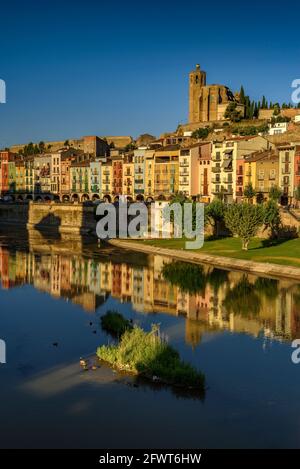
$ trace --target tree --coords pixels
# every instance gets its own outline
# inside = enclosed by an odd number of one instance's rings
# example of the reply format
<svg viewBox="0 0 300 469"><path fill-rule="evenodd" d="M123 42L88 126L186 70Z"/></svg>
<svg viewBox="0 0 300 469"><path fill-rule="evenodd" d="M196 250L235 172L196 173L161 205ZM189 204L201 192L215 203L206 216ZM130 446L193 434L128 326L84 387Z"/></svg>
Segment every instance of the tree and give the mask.
<svg viewBox="0 0 300 469"><path fill-rule="evenodd" d="M240 97L240 103L242 104L246 104L246 99L245 92L243 86L241 86L239 95Z"/></svg>
<svg viewBox="0 0 300 469"><path fill-rule="evenodd" d="M262 106L261 104L262 109L266 109L268 108L268 104L266 99L265 96L263 96L262 101Z"/></svg>
<svg viewBox="0 0 300 469"><path fill-rule="evenodd" d="M134 143L130 143L126 145L125 148L125 152L129 152L134 150L136 149L136 145Z"/></svg>
<svg viewBox="0 0 300 469"><path fill-rule="evenodd" d="M38 145L39 154L40 153L45 153L45 143L42 141L40 141Z"/></svg>
<svg viewBox="0 0 300 469"><path fill-rule="evenodd" d="M265 123L260 125L256 128L258 133L263 133L263 134L268 132L269 128L267 123Z"/></svg>
<svg viewBox="0 0 300 469"><path fill-rule="evenodd" d="M255 189L253 188L252 183L250 183L245 187L244 192L244 196L248 199L248 203L255 197L256 193Z"/></svg>
<svg viewBox="0 0 300 469"><path fill-rule="evenodd" d="M242 118L242 116L241 112L237 110L237 103L235 102L230 102L226 109L225 113L224 114L225 119L229 119L233 122L240 122Z"/></svg>
<svg viewBox="0 0 300 469"><path fill-rule="evenodd" d="M206 223L210 223L213 228L214 235L217 236L219 235L219 227L220 223L224 220L225 209L226 210L224 203L221 200L217 199L213 201L210 204L205 207L205 219Z"/></svg>
<svg viewBox="0 0 300 469"><path fill-rule="evenodd" d="M69 147L69 140L66 140L64 143L65 148L66 147Z"/></svg>
<svg viewBox="0 0 300 469"><path fill-rule="evenodd" d="M195 130L192 134L192 138L202 139L203 140L208 137L209 133L210 133L210 129L207 127L203 128L199 128Z"/></svg>
<svg viewBox="0 0 300 469"><path fill-rule="evenodd" d="M240 281L235 285L227 290L226 296L222 304L225 308L228 313L232 313L238 315L250 318L258 315L260 310L261 304L261 299L254 284L250 283L247 276L244 274Z"/></svg>
<svg viewBox="0 0 300 469"><path fill-rule="evenodd" d="M275 103L277 104L274 104L274 109L273 114L274 116L278 116L280 113L280 107L279 103Z"/></svg>
<svg viewBox="0 0 300 469"><path fill-rule="evenodd" d="M231 231L233 235L239 236L242 240L242 250L248 250L248 246L251 239L253 237L256 235L259 229L264 223L264 208L260 205L251 205L247 203L242 203L240 204L233 204L228 206L225 212L224 218L226 227Z"/></svg>
<svg viewBox="0 0 300 469"><path fill-rule="evenodd" d="M273 200L269 200L265 206L264 209L264 220L265 228L269 228L271 231L271 237L273 238L278 236L278 233L281 221L279 210L277 203Z"/></svg>
<svg viewBox="0 0 300 469"><path fill-rule="evenodd" d="M271 187L269 192L269 196L272 201L274 201L278 202L278 201L282 194L282 190L277 186L275 185Z"/></svg>

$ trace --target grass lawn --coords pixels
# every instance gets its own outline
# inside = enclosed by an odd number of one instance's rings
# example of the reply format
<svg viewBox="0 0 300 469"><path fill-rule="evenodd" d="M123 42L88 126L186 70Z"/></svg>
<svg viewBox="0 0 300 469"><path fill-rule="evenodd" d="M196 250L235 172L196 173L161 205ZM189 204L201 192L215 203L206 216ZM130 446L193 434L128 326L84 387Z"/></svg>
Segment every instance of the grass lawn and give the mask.
<svg viewBox="0 0 300 469"><path fill-rule="evenodd" d="M258 262L266 262L300 267L300 239L295 239L271 243L270 241L257 238L254 238L249 245L249 251L242 251L242 244L240 238L222 238L220 239L206 240L203 247L195 252L204 253L209 253L209 254L248 260L252 260ZM154 246L177 249L183 249L185 241L184 239L163 239L159 240L145 240L140 242Z"/></svg>

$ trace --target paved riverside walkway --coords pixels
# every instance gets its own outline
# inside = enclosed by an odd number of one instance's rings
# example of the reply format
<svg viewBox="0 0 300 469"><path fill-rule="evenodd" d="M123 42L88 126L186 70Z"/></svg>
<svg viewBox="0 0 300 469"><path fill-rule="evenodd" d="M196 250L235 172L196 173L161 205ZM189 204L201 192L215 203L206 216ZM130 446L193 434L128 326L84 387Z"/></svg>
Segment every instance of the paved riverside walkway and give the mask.
<svg viewBox="0 0 300 469"><path fill-rule="evenodd" d="M195 263L208 264L220 269L242 271L261 276L266 276L276 278L286 278L300 281L300 268L291 266L287 266L263 262L258 262L214 255L184 250L171 249L158 247L145 244L141 241L136 242L129 240L113 239L108 242L112 246L128 250L142 252L147 254L167 256L177 260Z"/></svg>

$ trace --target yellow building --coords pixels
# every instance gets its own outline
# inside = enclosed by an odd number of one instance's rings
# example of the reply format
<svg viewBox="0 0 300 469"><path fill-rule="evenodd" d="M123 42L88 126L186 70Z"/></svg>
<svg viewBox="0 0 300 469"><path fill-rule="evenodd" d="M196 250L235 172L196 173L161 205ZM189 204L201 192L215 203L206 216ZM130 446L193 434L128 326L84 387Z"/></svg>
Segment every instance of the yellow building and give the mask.
<svg viewBox="0 0 300 469"><path fill-rule="evenodd" d="M130 302L132 297L133 277L132 268L129 264L123 263L122 262L121 269L121 296L122 302Z"/></svg>
<svg viewBox="0 0 300 469"><path fill-rule="evenodd" d="M101 197L104 198L111 198L112 192L112 179L113 171L112 164L108 162L102 165L101 180Z"/></svg>
<svg viewBox="0 0 300 469"><path fill-rule="evenodd" d="M180 145L170 145L155 151L154 186L154 195L157 197L164 197L166 198L177 193L179 190L179 161Z"/></svg>
<svg viewBox="0 0 300 469"><path fill-rule="evenodd" d="M25 190L25 165L23 161L16 161L15 165L16 171L16 192L19 193L21 192L22 194Z"/></svg>
<svg viewBox="0 0 300 469"><path fill-rule="evenodd" d="M284 205L291 203L293 199L295 187L294 188L295 174L296 144L290 144L292 145L286 144L288 145L282 145L278 147L279 155L280 186L283 192L281 199L281 203Z"/></svg>
<svg viewBox="0 0 300 469"><path fill-rule="evenodd" d="M220 196L220 194L224 196L225 202L230 203L237 200L242 195L239 188L244 186L244 181L243 170L243 163L246 156L262 149L267 150L274 146L265 138L260 136L250 136L248 137L238 137L220 142L213 142L212 149L212 174L211 181L212 193L214 197Z"/></svg>
<svg viewBox="0 0 300 469"><path fill-rule="evenodd" d="M256 192L256 196L254 202L262 202L268 200L269 198L270 189L274 186L279 186L279 154L272 150L264 151L254 153L246 157L244 165L245 169L244 188L250 183Z"/></svg>
<svg viewBox="0 0 300 469"><path fill-rule="evenodd" d="M33 197L34 187L35 189L34 170L34 158L35 157L31 156L26 158L25 163L25 191L32 197Z"/></svg>
<svg viewBox="0 0 300 469"><path fill-rule="evenodd" d="M155 161L154 156L155 152L153 149L149 149L145 151L145 199L154 197L154 173Z"/></svg>

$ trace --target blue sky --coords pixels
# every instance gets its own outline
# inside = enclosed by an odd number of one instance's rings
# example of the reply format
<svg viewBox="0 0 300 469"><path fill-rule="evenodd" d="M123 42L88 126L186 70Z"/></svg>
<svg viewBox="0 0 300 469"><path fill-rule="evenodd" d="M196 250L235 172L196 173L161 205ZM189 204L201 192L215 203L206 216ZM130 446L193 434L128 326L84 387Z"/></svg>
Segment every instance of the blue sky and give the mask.
<svg viewBox="0 0 300 469"><path fill-rule="evenodd" d="M300 38L298 25L300 6L293 2L265 2L254 0L250 3L235 2L165 1L151 1L105 2L93 0L69 1L45 0L41 2L11 0L5 4L1 3L0 50L0 78L7 82L7 103L0 106L0 147L31 141L63 139L85 135L131 135L135 137L146 131L155 135L175 129L180 122L186 122L188 109L187 75L197 62L206 70L208 83L223 83L236 90L243 84L246 91L255 100L265 94L271 101L290 101L292 79L300 78L299 46Z"/></svg>

